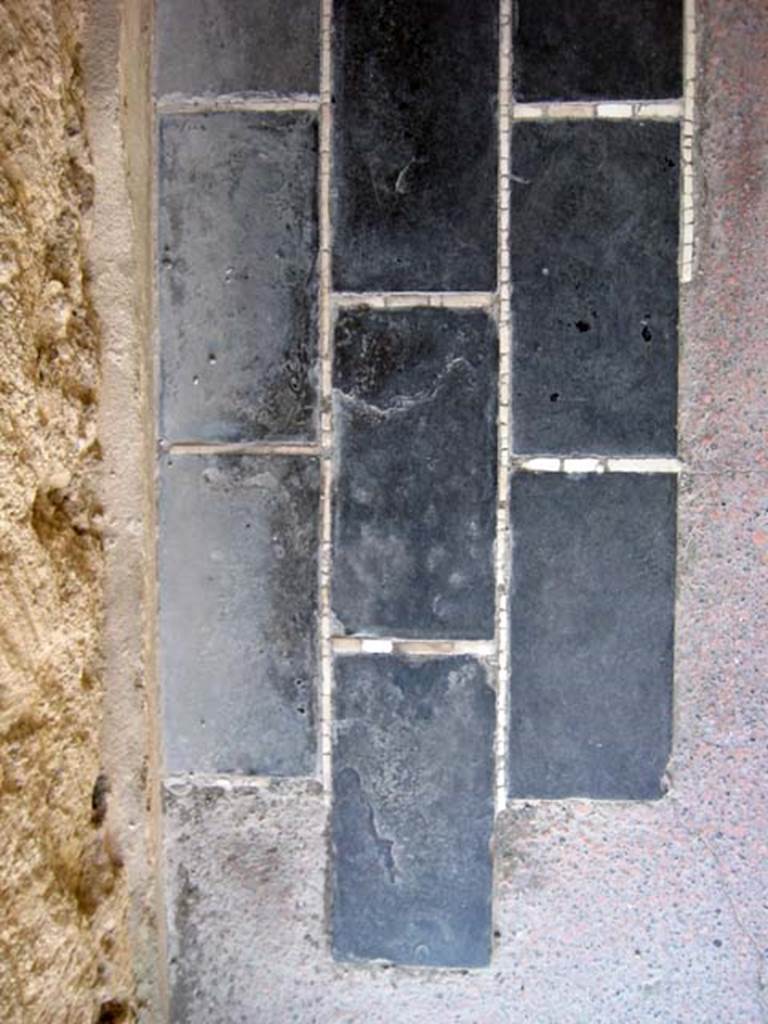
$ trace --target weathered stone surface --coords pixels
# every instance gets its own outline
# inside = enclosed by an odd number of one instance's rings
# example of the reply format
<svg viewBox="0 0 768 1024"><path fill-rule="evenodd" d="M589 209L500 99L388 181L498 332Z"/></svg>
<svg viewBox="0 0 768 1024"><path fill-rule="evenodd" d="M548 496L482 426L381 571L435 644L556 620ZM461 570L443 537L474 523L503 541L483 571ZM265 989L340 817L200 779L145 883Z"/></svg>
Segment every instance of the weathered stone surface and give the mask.
<svg viewBox="0 0 768 1024"><path fill-rule="evenodd" d="M164 711L165 763L167 772L227 772L284 775L312 774L315 767L316 622L319 470L316 460L293 457L189 456L163 459L161 475L159 561L160 587L160 661Z"/></svg>
<svg viewBox="0 0 768 1024"><path fill-rule="evenodd" d="M676 124L586 123L516 124L512 138L511 269L513 284L513 445L518 452L672 454L676 451L677 275L679 129Z"/></svg>
<svg viewBox="0 0 768 1024"><path fill-rule="evenodd" d="M215 95L250 91L283 93L298 92L316 93L319 89L319 27L320 3L315 0L235 0L156 0L156 90L158 94L183 93L194 95Z"/></svg>
<svg viewBox="0 0 768 1024"><path fill-rule="evenodd" d="M660 796L664 790L662 778L670 750L672 715L672 670L674 610L676 478L672 475L613 474L575 477L559 474L518 473L511 478L510 502L513 536L512 587L510 602L511 656L509 766L509 793L516 797L640 799Z"/></svg>
<svg viewBox="0 0 768 1024"><path fill-rule="evenodd" d="M337 658L336 671L332 830L333 857L332 920L334 956L342 960L380 959L403 964L478 966L489 962L491 941L491 869L490 842L493 819L493 777L494 693L487 683L486 668L469 657L414 661L392 655Z"/></svg>
<svg viewBox="0 0 768 1024"><path fill-rule="evenodd" d="M334 378L338 447L335 485L333 609L344 631L377 635L478 638L493 636L494 595L493 546L495 525L497 344L493 322L482 312L421 309L395 312L358 309L341 313L336 326Z"/></svg>
<svg viewBox="0 0 768 1024"><path fill-rule="evenodd" d="M229 1022L312 1020L322 980L311 980L312 965L324 955L327 942L323 942L324 838L326 811L319 783L303 780L247 781L236 787L175 782L166 787L164 795L164 822L167 856L166 889L171 999L170 1024L209 1024ZM305 969L309 973L298 989L294 982Z"/></svg>
<svg viewBox="0 0 768 1024"><path fill-rule="evenodd" d="M496 286L496 105L498 53L496 0L443 0L425 5L405 0L336 0L334 15L334 284L342 290L490 290Z"/></svg>
<svg viewBox="0 0 768 1024"><path fill-rule="evenodd" d="M578 0L517 0L513 52L514 95L521 100L625 98L629 99L674 98L682 95L682 0L635 0L631 3L618 3L614 0L592 0L588 5Z"/></svg>
<svg viewBox="0 0 768 1024"><path fill-rule="evenodd" d="M295 113L222 112L163 117L160 124L159 303L161 353L160 431L169 440L307 439L314 433L316 359L317 129L314 115Z"/></svg>

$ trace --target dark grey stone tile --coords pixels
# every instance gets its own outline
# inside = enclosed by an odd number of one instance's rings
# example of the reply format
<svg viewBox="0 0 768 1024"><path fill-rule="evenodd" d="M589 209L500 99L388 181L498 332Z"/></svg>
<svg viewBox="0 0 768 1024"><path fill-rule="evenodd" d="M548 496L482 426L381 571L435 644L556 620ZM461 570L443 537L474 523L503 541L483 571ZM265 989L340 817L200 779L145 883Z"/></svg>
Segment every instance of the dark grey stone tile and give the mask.
<svg viewBox="0 0 768 1024"><path fill-rule="evenodd" d="M513 80L516 99L525 101L617 98L634 99L679 97L682 93L682 0L635 0L631 3L603 0L516 0L513 46Z"/></svg>
<svg viewBox="0 0 768 1024"><path fill-rule="evenodd" d="M338 442L334 502L333 610L344 631L373 635L480 638L493 636L494 583L493 546L495 529L497 349L495 325L483 312L420 308L404 311L349 310L341 313L335 329L334 406Z"/></svg>
<svg viewBox="0 0 768 1024"><path fill-rule="evenodd" d="M496 131L497 57L497 0L440 0L427 4L403 0L336 0L334 15L334 74L335 108L333 153L334 285L346 290L485 290L495 288L496 267L497 135Z"/></svg>
<svg viewBox="0 0 768 1024"><path fill-rule="evenodd" d="M513 284L513 445L516 452L675 454L676 446L677 347L678 127L674 123L581 123L517 124L512 140L511 269Z"/></svg>
<svg viewBox="0 0 768 1024"><path fill-rule="evenodd" d="M163 117L160 124L159 299L161 353L160 431L167 440L201 440L308 439L315 431L317 205L316 199L317 129L314 114L229 112Z"/></svg>
<svg viewBox="0 0 768 1024"><path fill-rule="evenodd" d="M160 657L166 768L169 772L228 772L283 775L313 774L315 767L316 630L319 468L316 460L292 457L206 456L189 455L161 460L159 544L160 618Z"/></svg>
<svg viewBox="0 0 768 1024"><path fill-rule="evenodd" d="M332 829L333 855L332 920L334 956L342 960L382 959L393 963L472 967L488 964L491 944L491 867L490 844L493 821L493 746L495 697L483 665L467 657L415 661L396 656L343 657L336 660L335 723Z"/></svg>
<svg viewBox="0 0 768 1024"><path fill-rule="evenodd" d="M664 791L662 778L670 750L672 719L672 694L676 478L672 475L605 474L575 477L558 474L520 473L512 477L510 499L513 540L511 607L511 662L509 788L511 797L642 799L659 797Z"/></svg>
<svg viewBox="0 0 768 1024"><path fill-rule="evenodd" d="M217 95L250 91L283 93L298 92L318 93L319 89L319 46L320 0L225 0L156 0L156 91L158 95L181 93L196 95Z"/></svg>

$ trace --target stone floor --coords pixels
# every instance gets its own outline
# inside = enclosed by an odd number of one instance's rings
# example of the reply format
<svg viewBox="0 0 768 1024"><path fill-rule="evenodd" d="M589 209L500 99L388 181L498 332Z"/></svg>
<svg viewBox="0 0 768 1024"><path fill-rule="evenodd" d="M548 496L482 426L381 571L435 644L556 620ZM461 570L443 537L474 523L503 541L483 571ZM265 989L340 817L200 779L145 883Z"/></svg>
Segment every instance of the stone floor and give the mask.
<svg viewBox="0 0 768 1024"><path fill-rule="evenodd" d="M421 966L338 962L351 953L360 955L365 898L351 908L330 938L335 870L358 869L374 851L377 869L398 871L387 837L371 819L365 848L339 857L339 811L331 820L321 784L312 780L169 776L165 791L166 892L173 1023L183 1024L428 1024L605 1024L659 1021L669 1024L753 1024L768 1020L768 791L768 727L764 691L768 658L768 457L766 448L768 281L768 182L766 178L768 21L762 0L697 0L698 71L695 200L696 247L693 280L681 288L678 447L683 466L678 478L672 754L666 762L669 720L662 717L622 793L596 790L594 765L586 766L588 800L557 778L548 791L517 790L495 821L492 919L479 900L472 905L492 933L491 966L464 968ZM338 776L353 812L361 761L380 771L375 737L356 735L351 693L345 739L336 746ZM618 499L637 508L639 522L671 559L671 519L658 511L670 497L638 490ZM436 747L432 766L471 790L479 778L474 763L457 766L432 719L424 733ZM385 656L393 674L364 685L369 715L410 714L386 695L397 687L397 657ZM441 260L438 240L422 261L424 287L456 287L456 265ZM338 286L360 288L365 269L342 230ZM671 406L657 423L646 421L642 453L670 454ZM655 308L643 312L636 330L669 331L670 306L657 324ZM483 961L470 925L449 947L466 942L465 965ZM655 627L628 658L667 658L669 650L654 650ZM400 277L381 277L390 263L372 263L370 287L403 287ZM531 42L518 79L536 100L542 95L526 69L537 57ZM633 5L631 18L659 14L659 3L649 0ZM395 217L379 243L386 256L401 224ZM461 280L462 287L494 288L482 265L476 281ZM353 594L343 608L349 616L370 614ZM408 771L392 755L392 792ZM391 813L392 828L417 833L412 821ZM486 720L462 689L458 686L465 713ZM431 852L430 822L424 822L421 851ZM589 83L574 86L572 99L591 96ZM522 2L523 28L533 16L533 2ZM670 578L662 573L661 591L672 601ZM676 77L662 61L657 70L665 82ZM646 83L634 99L660 95ZM445 212L432 188L436 221ZM469 227L469 248L483 243ZM478 203L483 201L483 172L478 175ZM490 811L473 829L490 827ZM574 339L587 335L574 319ZM491 741L480 728L477 745ZM453 842L477 840L475 831Z"/></svg>

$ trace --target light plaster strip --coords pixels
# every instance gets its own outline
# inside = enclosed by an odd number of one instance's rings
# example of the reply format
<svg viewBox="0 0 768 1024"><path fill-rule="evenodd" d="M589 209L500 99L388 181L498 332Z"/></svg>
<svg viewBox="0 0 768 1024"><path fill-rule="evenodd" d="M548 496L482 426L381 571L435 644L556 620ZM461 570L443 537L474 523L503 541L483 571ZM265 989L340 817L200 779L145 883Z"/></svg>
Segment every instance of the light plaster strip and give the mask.
<svg viewBox="0 0 768 1024"><path fill-rule="evenodd" d="M179 442L161 446L161 451L170 455L180 456L193 455L240 455L263 456L312 456L319 457L322 453L322 447L316 444L253 442L212 443L190 442Z"/></svg>
<svg viewBox="0 0 768 1024"><path fill-rule="evenodd" d="M319 129L320 143L319 166L319 284L320 434L325 456L321 462L321 492L319 566L320 683L319 704L320 762L321 776L326 803L330 804L332 789L332 712L333 692L332 619L330 590L332 559L332 494L333 472L332 364L331 241L331 149L332 127L332 67L331 62L332 0L322 0Z"/></svg>
<svg viewBox="0 0 768 1024"><path fill-rule="evenodd" d="M496 647L494 640L431 639L386 637L367 637L345 636L332 638L332 647L335 654L339 655L362 654L399 654L417 657L440 657L464 655L489 659L495 655Z"/></svg>
<svg viewBox="0 0 768 1024"><path fill-rule="evenodd" d="M683 463L676 458L658 457L620 457L599 455L595 456L565 457L542 455L514 457L512 461L514 469L532 472L546 472L572 474L630 473L653 474L680 474L683 470Z"/></svg>
<svg viewBox="0 0 768 1024"><path fill-rule="evenodd" d="M241 111L264 112L317 111L321 105L321 97L302 93L281 95L252 93L241 93L216 96L196 96L180 94L169 94L156 99L156 109L159 114L192 114Z"/></svg>
<svg viewBox="0 0 768 1024"><path fill-rule="evenodd" d="M510 543L508 497L508 484L510 473L510 401L511 379L511 287L509 241L510 219L510 156L512 93L511 72L511 27L512 23L511 0L500 0L498 156L498 250L497 254L499 362L496 538L496 651L497 655L495 759L495 808L497 814L505 808L507 796L508 731L507 726L510 663L509 652L509 615Z"/></svg>
<svg viewBox="0 0 768 1024"><path fill-rule="evenodd" d="M529 103L513 103L512 108L512 119L518 121L590 120L662 120L667 121L680 119L684 113L684 103L677 99L668 99L653 101L644 100L584 102L580 101Z"/></svg>
<svg viewBox="0 0 768 1024"><path fill-rule="evenodd" d="M486 292L337 292L332 294L332 303L335 308L365 307L377 309L390 309L424 307L467 309L475 308L490 309L494 307L496 300L496 293Z"/></svg>

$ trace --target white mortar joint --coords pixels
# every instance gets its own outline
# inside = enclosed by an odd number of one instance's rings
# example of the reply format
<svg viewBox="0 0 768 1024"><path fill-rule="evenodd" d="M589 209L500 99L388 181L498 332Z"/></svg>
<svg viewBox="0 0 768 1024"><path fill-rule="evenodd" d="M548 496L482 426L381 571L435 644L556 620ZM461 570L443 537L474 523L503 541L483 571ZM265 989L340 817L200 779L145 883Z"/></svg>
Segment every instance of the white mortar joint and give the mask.
<svg viewBox="0 0 768 1024"><path fill-rule="evenodd" d="M684 105L680 99L652 100L615 102L599 101L594 102L572 101L562 101L535 103L512 103L512 118L517 121L586 120L592 119L615 120L676 120L683 117Z"/></svg>
<svg viewBox="0 0 768 1024"><path fill-rule="evenodd" d="M576 474L629 473L658 474L679 474L685 469L679 459L671 457L627 457L601 456L563 457L547 455L545 456L517 457L512 460L515 469L519 471Z"/></svg>
<svg viewBox="0 0 768 1024"><path fill-rule="evenodd" d="M156 99L155 103L158 114L189 114L240 111L265 112L298 111L319 111L322 99L317 95L304 93L291 93L278 95L255 93L237 93L214 96L200 96L172 93Z"/></svg>
<svg viewBox="0 0 768 1024"><path fill-rule="evenodd" d="M332 395L332 360L331 245L331 168L332 100L331 32L332 0L322 0L321 15L321 40L319 130L319 265L318 283L321 432L321 443L326 452L333 449ZM320 765L325 801L330 804L332 788L332 735L333 689L332 619L330 590L332 561L332 493L333 465L331 459L326 458L321 461L321 489L319 575L320 679L319 709Z"/></svg>
<svg viewBox="0 0 768 1024"><path fill-rule="evenodd" d="M492 292L336 292L332 294L331 301L334 309L365 307L375 309L402 309L422 307L430 307L464 309L491 309L496 301L496 294Z"/></svg>
<svg viewBox="0 0 768 1024"><path fill-rule="evenodd" d="M442 657L464 655L482 658L494 658L496 654L496 642L491 640L441 639L382 637L370 637L338 636L332 638L332 650L338 656L361 654L377 654L384 655L397 654L415 657Z"/></svg>
<svg viewBox="0 0 768 1024"><path fill-rule="evenodd" d="M497 478L495 567L496 598L495 605L496 687L496 724L494 740L495 772L494 799L496 814L506 807L507 786L508 732L507 727L510 663L508 609L506 597L509 585L510 563L510 529L506 493L510 472L510 447L509 443L512 327L511 312L510 256L509 252L511 167L510 162L511 122L513 112L512 85L512 21L511 0L500 0L499 15L498 207L497 266L498 292L498 373Z"/></svg>

